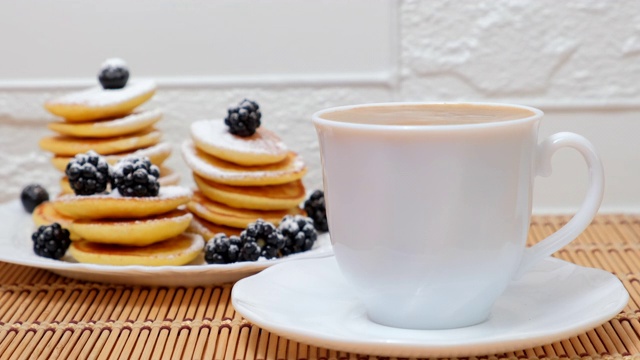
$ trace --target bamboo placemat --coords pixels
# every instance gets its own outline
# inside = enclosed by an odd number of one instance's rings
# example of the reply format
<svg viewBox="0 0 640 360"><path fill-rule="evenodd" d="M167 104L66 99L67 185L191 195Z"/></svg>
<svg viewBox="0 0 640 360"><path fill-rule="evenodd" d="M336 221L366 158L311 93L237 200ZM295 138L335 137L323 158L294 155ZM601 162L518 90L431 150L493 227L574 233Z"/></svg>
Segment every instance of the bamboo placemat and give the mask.
<svg viewBox="0 0 640 360"><path fill-rule="evenodd" d="M276 359L377 359L373 357L334 351L290 341L252 325L237 314L230 304L231 285L189 288L154 288L111 285L76 281L55 275L47 271L0 262L0 359ZM608 323L581 335L544 346L514 352L477 357L482 359L589 358L604 358L611 359L640 357L640 325L638 313L640 309L640 215L607 215L598 217L576 241L556 254L560 258L581 265L605 269L617 275L629 291L631 298L626 308ZM569 217L539 216L532 220L529 243L535 243L563 225Z"/></svg>

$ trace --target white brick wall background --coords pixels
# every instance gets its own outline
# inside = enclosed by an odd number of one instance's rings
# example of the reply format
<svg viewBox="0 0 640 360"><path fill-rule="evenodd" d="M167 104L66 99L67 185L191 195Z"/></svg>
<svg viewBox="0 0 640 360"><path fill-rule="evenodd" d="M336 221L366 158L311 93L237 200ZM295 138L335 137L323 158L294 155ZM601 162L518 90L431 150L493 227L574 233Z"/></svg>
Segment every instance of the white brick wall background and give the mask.
<svg viewBox="0 0 640 360"><path fill-rule="evenodd" d="M215 83L192 86L162 83L157 94L147 106L164 108L165 116L158 127L165 132L166 139L176 145L188 136L189 122L203 118L223 117L228 105L247 97L257 100L263 109L265 125L280 134L290 147L304 155L310 170L305 180L308 189L321 187L321 171L316 136L309 117L312 113L325 107L366 102L399 101L493 101L517 103L541 107L547 114L541 131L543 135L566 130L580 133L591 139L602 154L607 174L607 185L603 211L640 211L640 102L640 1L575 0L560 2L552 0L522 1L431 1L392 1L392 43L395 47L388 77L365 80L346 74L337 81L324 81L321 75L306 81L259 81ZM26 183L38 182L54 189L60 176L48 162L49 155L37 149L38 138L49 134L45 124L53 118L41 108L45 100L80 87L66 84L60 87L0 82L0 202L14 199ZM538 180L533 204L537 212L569 212L578 207L586 186L585 167L577 155L568 150L558 154L554 160L554 176ZM181 172L185 184L191 184L189 172L176 149L167 164Z"/></svg>

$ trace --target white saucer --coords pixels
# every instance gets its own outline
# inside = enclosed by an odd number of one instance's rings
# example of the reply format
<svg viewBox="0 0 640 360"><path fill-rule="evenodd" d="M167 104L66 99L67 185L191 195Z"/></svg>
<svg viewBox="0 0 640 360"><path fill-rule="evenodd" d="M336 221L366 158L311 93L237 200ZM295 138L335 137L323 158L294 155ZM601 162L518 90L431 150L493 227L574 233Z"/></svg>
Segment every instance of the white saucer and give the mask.
<svg viewBox="0 0 640 360"><path fill-rule="evenodd" d="M542 345L570 337L591 329L615 316L627 303L629 296L625 288L615 276L602 270L582 267L553 258L546 259L517 281L513 282L496 304L488 321L471 327L448 330L408 330L382 326L368 320L364 309L349 286L340 274L334 257L319 259L294 261L272 267L236 283L232 292L232 302L235 309L249 321L269 331L300 342L342 351L383 356L412 357L443 357L494 354Z"/></svg>
<svg viewBox="0 0 640 360"><path fill-rule="evenodd" d="M60 275L80 280L135 285L162 286L194 286L218 284L235 281L258 272L273 265L293 260L325 257L333 254L329 236L325 234L320 235L313 248L306 252L290 255L283 258L270 260L262 259L255 262L243 262L222 265L206 264L202 255L186 266L115 266L78 263L68 256L59 261L36 256L32 249L31 233L36 229L30 215L24 211L19 201L12 201L0 205L0 261L45 269Z"/></svg>

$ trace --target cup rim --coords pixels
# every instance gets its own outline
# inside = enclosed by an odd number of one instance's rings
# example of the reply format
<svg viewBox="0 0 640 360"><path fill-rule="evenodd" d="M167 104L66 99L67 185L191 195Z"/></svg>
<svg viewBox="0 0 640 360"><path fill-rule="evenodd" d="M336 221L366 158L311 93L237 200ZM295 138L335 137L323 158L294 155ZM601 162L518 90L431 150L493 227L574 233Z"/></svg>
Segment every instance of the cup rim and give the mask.
<svg viewBox="0 0 640 360"><path fill-rule="evenodd" d="M322 124L333 127L337 127L357 129L412 130L412 131L421 130L440 130L467 129L509 126L533 121L538 119L545 115L543 111L529 106L505 103L483 102L474 102L459 101L455 102L393 102L369 103L332 107L315 112L312 116L313 123L317 125ZM368 124L347 122L333 120L322 118L322 116L328 113L368 107L409 106L414 106L416 105L474 105L516 108L530 111L534 113L532 116L511 120L495 121L472 124L460 124L438 125L429 124L417 125Z"/></svg>

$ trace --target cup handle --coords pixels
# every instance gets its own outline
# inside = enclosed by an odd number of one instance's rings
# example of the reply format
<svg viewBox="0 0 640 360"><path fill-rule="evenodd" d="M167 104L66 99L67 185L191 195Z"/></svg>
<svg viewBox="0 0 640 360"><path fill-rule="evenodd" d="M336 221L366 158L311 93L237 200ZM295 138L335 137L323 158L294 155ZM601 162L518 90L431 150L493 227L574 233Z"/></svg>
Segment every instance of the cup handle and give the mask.
<svg viewBox="0 0 640 360"><path fill-rule="evenodd" d="M550 136L538 146L536 153L536 168L537 175L548 177L552 172L551 160L554 153L559 149L565 147L576 149L583 157L588 165L589 175L589 183L587 192L580 209L567 224L537 244L525 250L519 267L515 274L515 279L519 278L525 273L537 262L549 256L572 241L585 230L595 216L602 201L604 189L604 175L602 163L598 156L592 143L582 136L568 132L560 132Z"/></svg>

